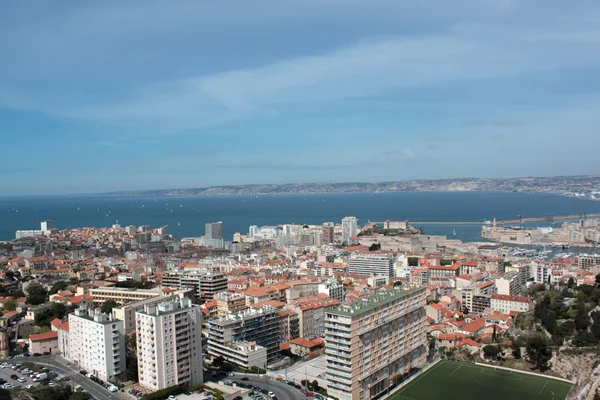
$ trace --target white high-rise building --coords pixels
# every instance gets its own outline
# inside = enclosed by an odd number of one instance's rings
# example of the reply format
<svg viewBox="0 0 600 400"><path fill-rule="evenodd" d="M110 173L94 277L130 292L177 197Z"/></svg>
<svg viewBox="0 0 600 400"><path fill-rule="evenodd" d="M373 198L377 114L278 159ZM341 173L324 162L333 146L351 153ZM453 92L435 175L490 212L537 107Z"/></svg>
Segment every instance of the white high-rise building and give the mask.
<svg viewBox="0 0 600 400"><path fill-rule="evenodd" d="M121 376L125 371L125 350L124 323L115 319L110 315L103 314L99 308L93 309L79 308L69 315L69 340L70 362L82 369L104 381L108 381Z"/></svg>
<svg viewBox="0 0 600 400"><path fill-rule="evenodd" d="M349 273L379 276L385 276L389 277L394 276L394 256L390 254L359 254L349 260L348 265L348 271Z"/></svg>
<svg viewBox="0 0 600 400"><path fill-rule="evenodd" d="M203 383L203 373L201 339L201 332L202 314L199 306L193 305L190 299L184 298L167 301L159 304L147 305L144 310L136 312L136 332L139 382L141 386L154 391L177 385L196 386Z"/></svg>
<svg viewBox="0 0 600 400"><path fill-rule="evenodd" d="M258 232L258 226L254 225L253 225L249 227L249 236L253 239Z"/></svg>
<svg viewBox="0 0 600 400"><path fill-rule="evenodd" d="M49 220L45 220L47 221L42 221L40 225L40 229L43 231L48 231L53 229L54 228L53 223L53 221Z"/></svg>
<svg viewBox="0 0 600 400"><path fill-rule="evenodd" d="M352 237L357 235L358 231L358 226L357 222L358 222L357 218L350 216L351 217L346 217L342 219L342 243L349 245L353 244Z"/></svg>

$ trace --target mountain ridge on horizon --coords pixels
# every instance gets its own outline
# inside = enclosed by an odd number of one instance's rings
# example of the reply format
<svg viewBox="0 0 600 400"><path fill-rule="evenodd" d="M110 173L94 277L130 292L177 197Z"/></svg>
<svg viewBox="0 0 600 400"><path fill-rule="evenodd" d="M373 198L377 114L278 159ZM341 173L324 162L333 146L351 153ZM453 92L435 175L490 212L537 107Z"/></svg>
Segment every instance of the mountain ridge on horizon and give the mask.
<svg viewBox="0 0 600 400"><path fill-rule="evenodd" d="M399 192L450 191L498 191L554 193L582 192L600 190L600 175L574 175L570 176L534 177L502 178L471 178L418 179L378 182L324 182L302 183L260 184L224 185L193 188L182 188L117 191L98 193L105 195L146 195L179 196L253 195L264 194L314 194L337 193Z"/></svg>

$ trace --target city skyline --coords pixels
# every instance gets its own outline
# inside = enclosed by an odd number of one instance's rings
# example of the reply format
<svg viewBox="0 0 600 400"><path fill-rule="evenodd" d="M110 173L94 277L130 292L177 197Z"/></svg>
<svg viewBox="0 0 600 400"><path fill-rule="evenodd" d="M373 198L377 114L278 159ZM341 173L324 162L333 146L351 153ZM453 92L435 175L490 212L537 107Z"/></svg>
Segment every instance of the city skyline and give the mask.
<svg viewBox="0 0 600 400"><path fill-rule="evenodd" d="M459 1L450 5L439 0L425 5L382 1L372 4L328 0L318 4L263 2L261 8L241 3L234 6L183 1L178 8L159 2L60 3L49 5L39 1L34 8L15 3L6 4L0 17L0 49L5 56L0 71L0 132L6 144L0 152L5 164L0 170L4 185L0 194L59 194L261 183L377 181L466 177L540 176L594 174L590 161L600 141L594 129L600 121L598 87L594 78L600 66L600 56L595 50L600 37L597 27L600 9L596 2L582 0L575 8L561 1Z"/></svg>

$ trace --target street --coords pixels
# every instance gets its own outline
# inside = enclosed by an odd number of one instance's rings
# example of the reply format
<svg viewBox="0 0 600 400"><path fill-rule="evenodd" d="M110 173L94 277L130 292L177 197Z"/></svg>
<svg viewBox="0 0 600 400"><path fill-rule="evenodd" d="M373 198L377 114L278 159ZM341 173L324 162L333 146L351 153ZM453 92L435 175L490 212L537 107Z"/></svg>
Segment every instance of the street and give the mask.
<svg viewBox="0 0 600 400"><path fill-rule="evenodd" d="M49 356L42 356L39 357L15 358L10 360L3 360L1 361L16 363L25 361L33 363L37 365L48 367L57 373L70 379L68 382L73 387L76 385L80 385L83 389L91 394L94 399L104 400L115 399L121 397L118 393L112 393L100 385L79 373L79 369L74 369L55 360Z"/></svg>
<svg viewBox="0 0 600 400"><path fill-rule="evenodd" d="M309 399L299 390L284 383L266 378L262 377L247 375L248 381L243 381L240 379L244 376L235 374L237 375L235 377L227 378L238 384L241 383L248 383L260 388L263 388L273 392L279 400L290 400Z"/></svg>

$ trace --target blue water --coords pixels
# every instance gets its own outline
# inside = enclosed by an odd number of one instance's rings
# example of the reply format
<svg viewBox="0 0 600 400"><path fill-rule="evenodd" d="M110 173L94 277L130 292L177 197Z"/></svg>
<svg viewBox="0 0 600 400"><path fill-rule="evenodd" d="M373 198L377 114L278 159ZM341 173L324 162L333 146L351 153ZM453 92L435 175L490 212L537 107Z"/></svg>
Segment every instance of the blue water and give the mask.
<svg viewBox="0 0 600 400"><path fill-rule="evenodd" d="M361 224L371 221L397 220L428 221L482 221L486 219L514 219L520 212L526 217L543 217L549 214L556 215L587 213L600 213L600 203L555 195L537 194L481 192L434 192L402 193L371 193L349 194L231 196L213 197L126 197L98 196L42 197L10 197L0 198L0 240L12 240L17 229L39 229L39 222L48 219L53 220L56 227L60 229L87 226L109 226L117 222L121 225L148 225L154 227L169 225L168 232L178 238L204 235L204 223L223 220L225 237L230 239L235 232L247 233L249 225L274 225L286 223L318 224L328 221L340 222L344 216L356 216ZM427 225L423 227L428 234L442 234L454 237L452 230L456 229L456 238L465 241L480 241L480 226ZM539 222L536 226L546 226L547 222Z"/></svg>

